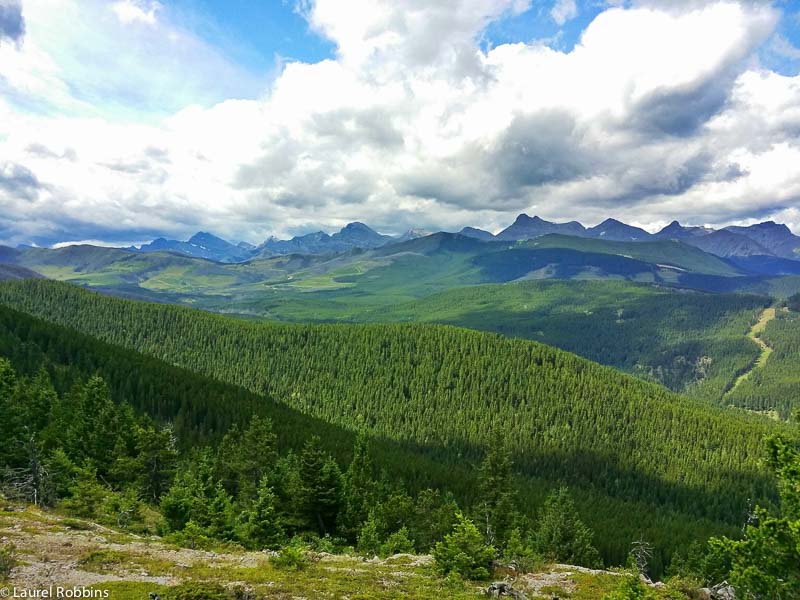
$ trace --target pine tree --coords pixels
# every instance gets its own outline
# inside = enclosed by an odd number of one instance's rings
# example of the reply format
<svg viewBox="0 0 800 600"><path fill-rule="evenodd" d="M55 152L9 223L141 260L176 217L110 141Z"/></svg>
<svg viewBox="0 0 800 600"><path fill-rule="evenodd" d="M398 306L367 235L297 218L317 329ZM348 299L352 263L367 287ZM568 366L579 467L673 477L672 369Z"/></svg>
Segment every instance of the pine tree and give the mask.
<svg viewBox="0 0 800 600"><path fill-rule="evenodd" d="M434 547L433 553L437 570L443 574L456 573L465 578L474 579L485 579L489 577L491 562L496 554L493 546L485 544L483 537L473 522L466 518L462 513L458 513L456 524L452 532Z"/></svg>
<svg viewBox="0 0 800 600"><path fill-rule="evenodd" d="M443 494L440 490L424 489L416 498L414 504L414 514L409 530L411 535L416 542L416 547L419 552L428 553L435 543L443 538L447 533L451 532L456 522L456 514L458 510L458 506L451 494Z"/></svg>
<svg viewBox="0 0 800 600"><path fill-rule="evenodd" d="M379 555L382 542L380 532L382 529L374 512L371 512L362 527L358 535L357 544L358 552L362 555L369 557Z"/></svg>
<svg viewBox="0 0 800 600"><path fill-rule="evenodd" d="M150 425L137 428L136 443L136 457L131 461L132 472L128 475L134 479L140 494L151 502L157 503L168 489L170 482L173 478L178 457L177 442L171 425L159 430Z"/></svg>
<svg viewBox="0 0 800 600"><path fill-rule="evenodd" d="M285 537L276 508L276 497L267 477L263 477L259 486L256 499L250 508L242 514L239 536L248 548L255 549L275 548L279 546Z"/></svg>
<svg viewBox="0 0 800 600"><path fill-rule="evenodd" d="M504 546L516 517L517 494L513 474L513 464L510 450L499 433L495 432L491 435L487 452L479 471L478 483L479 501L476 509L477 521L482 529L487 542L500 548Z"/></svg>
<svg viewBox="0 0 800 600"><path fill-rule="evenodd" d="M600 563L599 555L592 543L593 534L589 528L581 521L567 487L562 487L548 495L535 532L535 542L536 550L547 558L561 562L589 567L597 567Z"/></svg>
<svg viewBox="0 0 800 600"><path fill-rule="evenodd" d="M373 467L371 458L369 454L368 440L365 434L361 433L356 439L353 452L353 457L343 478L342 501L342 508L339 519L339 525L342 532L350 539L354 539L369 516L369 512L376 499L376 483L373 477Z"/></svg>
<svg viewBox="0 0 800 600"><path fill-rule="evenodd" d="M306 519L307 526L311 529L316 529L321 537L336 530L336 520L340 507L341 481L341 473L338 466L331 456L322 449L319 436L313 436L306 444L300 457L300 473L302 489L302 499L301 506Z"/></svg>
<svg viewBox="0 0 800 600"><path fill-rule="evenodd" d="M710 550L724 557L729 567L729 579L735 587L753 597L764 598L800 598L800 439L791 439L781 436L775 436L768 440L768 466L778 479L780 496L780 513L774 514L763 508L757 508L751 523L747 525L744 540L733 540L726 538L709 540ZM800 423L800 410L796 419Z"/></svg>

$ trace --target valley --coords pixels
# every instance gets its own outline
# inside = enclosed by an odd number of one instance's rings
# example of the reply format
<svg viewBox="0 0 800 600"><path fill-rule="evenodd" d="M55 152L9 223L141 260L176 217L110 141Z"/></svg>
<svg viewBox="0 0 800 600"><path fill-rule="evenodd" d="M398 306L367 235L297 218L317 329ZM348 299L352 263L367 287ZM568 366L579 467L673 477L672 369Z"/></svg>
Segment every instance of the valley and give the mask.
<svg viewBox="0 0 800 600"><path fill-rule="evenodd" d="M304 323L432 322L485 330L547 343L682 392L723 405L736 381L758 358L758 350L746 336L758 314L776 298L788 297L800 290L800 276L768 273L791 273L800 262L771 256L748 256L744 263L711 254L687 243L674 225L663 235L594 237L561 233L566 229L521 215L508 232L494 237L441 233L415 236L400 242L367 233L366 225L341 230L342 237L357 231L371 239L374 247L351 248L343 252L263 256L242 262L218 262L173 251L165 252L162 242L145 251L78 246L55 249L16 249L2 253L10 267L127 298L183 305L246 319ZM775 407L786 399L767 396L760 402ZM532 232L539 236L522 242L514 238ZM617 222L613 231L628 231ZM565 230L580 233L573 225Z"/></svg>
<svg viewBox="0 0 800 600"><path fill-rule="evenodd" d="M444 232L330 254L279 254L238 262L221 262L161 249L161 242L146 252L85 246L3 251L8 274L0 284L0 340L4 354L23 377L46 377L61 395L95 375L103 377L114 400L173 428L180 450L198 464L192 447L225 448L226 433L247 430L253 414L274 424L279 451L305 456L312 438L343 473L363 435L368 437L375 469L401 479L406 501L439 489L476 516L488 433L501 431L513 468L520 523L536 523L543 503L565 483L605 565L622 564L635 539L652 542L651 572L661 578L695 540L734 535L749 502L774 507L778 491L761 470L763 437L791 431L788 422L800 396L794 300L800 277L768 274L775 261L739 263L676 240L646 238L611 223L603 230L636 234L637 241L549 233L524 241L500 241ZM433 550L419 539L413 518L404 516L418 553ZM285 474L272 486L279 497L288 481ZM384 539L401 533L383 520ZM423 571L418 585L440 585ZM103 509L81 513L103 520ZM294 522L290 512L281 518L288 528ZM360 538L345 530L341 542ZM385 507L401 500L389 494Z"/></svg>
<svg viewBox="0 0 800 600"><path fill-rule="evenodd" d="M421 458L402 459L402 454L390 453L392 468L414 487L444 483L469 504L475 489L470 483L487 429L506 423L505 434L521 479L514 487L532 500L558 480L574 486L580 506L594 506L586 517L598 533L596 543L610 562L622 561L632 538L644 534L659 547L654 564L666 564L684 536L733 528L747 498L771 499L775 491L756 469L763 435L779 426L755 417L705 405L541 344L449 327L425 325L303 325L244 322L184 308L114 299L55 282L26 281L0 283L0 303L169 364L245 389L257 397L272 398L302 415L350 433L364 427L375 439L407 448ZM202 431L212 431L242 412L229 402L223 407L211 400L192 408L202 417ZM57 353L57 343L28 339L23 347ZM36 330L13 319L6 321L27 339ZM671 517L644 526L652 509ZM169 416L153 405L147 412Z"/></svg>
<svg viewBox="0 0 800 600"><path fill-rule="evenodd" d="M761 337L761 335L768 323L776 317L776 307L768 307L762 312L757 321L750 330L747 336L752 341L757 344L760 349L759 355L750 368L737 377L731 388L726 393L734 392L739 385L750 376L753 371L760 368L763 368L773 351L773 348L766 343Z"/></svg>

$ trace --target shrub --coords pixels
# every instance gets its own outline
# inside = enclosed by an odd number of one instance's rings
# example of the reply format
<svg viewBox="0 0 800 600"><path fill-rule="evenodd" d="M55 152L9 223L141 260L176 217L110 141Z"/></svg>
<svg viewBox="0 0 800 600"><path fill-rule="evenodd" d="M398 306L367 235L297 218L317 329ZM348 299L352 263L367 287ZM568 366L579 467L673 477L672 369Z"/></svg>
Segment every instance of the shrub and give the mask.
<svg viewBox="0 0 800 600"><path fill-rule="evenodd" d="M502 557L505 564L514 568L516 571L525 573L534 571L542 566L543 560L541 556L537 554L523 538L520 528L516 528L511 531Z"/></svg>
<svg viewBox="0 0 800 600"><path fill-rule="evenodd" d="M14 545L8 544L0 548L0 581L6 581L10 576L13 569L17 564L15 553L16 549Z"/></svg>
<svg viewBox="0 0 800 600"><path fill-rule="evenodd" d="M96 550L90 552L82 557L79 561L80 565L89 571L100 573L105 573L111 571L114 567L123 563L126 557L123 553L112 550Z"/></svg>
<svg viewBox="0 0 800 600"><path fill-rule="evenodd" d="M206 535L206 531L193 521L189 521L185 526L183 530L173 532L165 536L166 541L185 548L194 549L211 549L214 545L214 541Z"/></svg>
<svg viewBox="0 0 800 600"><path fill-rule="evenodd" d="M602 600L653 600L657 597L654 592L645 586L637 572L633 572L625 577L615 592L605 595Z"/></svg>
<svg viewBox="0 0 800 600"><path fill-rule="evenodd" d="M400 530L390 535L385 543L381 545L380 551L382 556L389 556L395 554L402 553L409 554L414 552L414 541L409 539L407 527L402 527Z"/></svg>
<svg viewBox="0 0 800 600"><path fill-rule="evenodd" d="M86 522L76 519L71 518L67 518L60 523L66 528L77 531L88 531L92 530L92 525Z"/></svg>
<svg viewBox="0 0 800 600"><path fill-rule="evenodd" d="M188 581L170 589L167 595L170 600L232 600L226 592L224 588L217 584L208 582L192 581Z"/></svg>
<svg viewBox="0 0 800 600"><path fill-rule="evenodd" d="M358 536L357 547L359 554L370 557L380 554L381 542L377 520L374 513L370 513L369 517L361 529Z"/></svg>
<svg viewBox="0 0 800 600"><path fill-rule="evenodd" d="M298 571L303 569L308 563L308 558L305 549L297 545L288 545L280 549L277 555L270 559L271 564L278 569L286 571Z"/></svg>
<svg viewBox="0 0 800 600"><path fill-rule="evenodd" d="M436 567L439 572L446 575L456 573L464 578L475 579L487 579L490 574L490 566L495 553L494 547L485 545L483 538L475 525L461 513L457 513L457 521L452 533L448 534L443 541L436 544L433 551Z"/></svg>

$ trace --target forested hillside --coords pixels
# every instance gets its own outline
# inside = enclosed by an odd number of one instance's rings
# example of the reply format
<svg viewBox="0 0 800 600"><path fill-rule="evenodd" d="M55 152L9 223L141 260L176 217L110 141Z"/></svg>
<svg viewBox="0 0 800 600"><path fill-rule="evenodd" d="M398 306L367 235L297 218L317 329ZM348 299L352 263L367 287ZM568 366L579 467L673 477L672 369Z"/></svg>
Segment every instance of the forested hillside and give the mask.
<svg viewBox="0 0 800 600"><path fill-rule="evenodd" d="M506 336L532 339L573 352L591 360L616 367L662 384L675 391L690 392L694 396L719 401L736 373L755 361L759 350L745 335L769 300L761 296L683 292L626 282L582 281L526 281L497 285L484 285L456 289L412 302L365 313L362 320L384 322L435 322L501 333Z"/></svg>
<svg viewBox="0 0 800 600"><path fill-rule="evenodd" d="M725 401L733 405L754 410L773 412L782 419L787 419L800 405L800 313L796 295L793 303L789 301L788 306L778 307L774 319L770 321L759 335L770 351L763 363L756 365L740 383L725 397Z"/></svg>
<svg viewBox="0 0 800 600"><path fill-rule="evenodd" d="M0 302L105 340L279 400L303 413L349 429L364 428L373 436L413 445L456 464L478 462L489 430L500 429L513 452L515 463L524 476L570 483L592 492L604 526L596 528L607 559L621 561L628 542L645 526L664 552L678 539L691 534L682 528L693 521L698 530L709 530L698 519L738 525L750 497L768 501L775 491L757 469L763 435L776 427L765 421L700 405L655 386L537 343L448 327L419 325L311 326L246 323L183 308L134 302L107 297L55 282L25 281L0 284ZM635 510L615 515L620 500L659 508L656 518L630 519ZM520 485L525 494L539 495L522 479Z"/></svg>

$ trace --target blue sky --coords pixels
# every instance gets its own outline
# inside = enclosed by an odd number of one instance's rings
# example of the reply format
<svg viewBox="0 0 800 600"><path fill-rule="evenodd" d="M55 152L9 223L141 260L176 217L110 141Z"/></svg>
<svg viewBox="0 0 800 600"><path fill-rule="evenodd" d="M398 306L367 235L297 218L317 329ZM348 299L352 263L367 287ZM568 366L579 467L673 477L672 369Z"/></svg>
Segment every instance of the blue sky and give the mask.
<svg viewBox="0 0 800 600"><path fill-rule="evenodd" d="M447 0L301 0L0 0L0 243L45 245L87 240L123 245L163 235L185 239L199 229L253 242L320 229L333 230L357 219L390 234L413 228L456 230L467 224L497 231L522 211L555 220L578 219L590 225L611 216L654 230L676 218L690 224L724 225L773 218L800 229L800 0Z"/></svg>
<svg viewBox="0 0 800 600"><path fill-rule="evenodd" d="M296 2L289 0L273 0L255 3L251 0L173 0L165 8L191 25L197 33L230 53L254 72L273 69L275 58L312 62L335 57L336 45L312 31ZM510 14L489 24L481 34L483 48L507 43L543 41L562 50L571 50L579 40L582 32L594 18L608 7L608 3L598 0L576 0L576 16L558 24L550 15L553 5L549 2L535 2L520 15ZM796 48L800 48L800 0L790 0L776 4L785 15L778 26L777 33ZM767 66L784 74L796 75L800 70L800 53L794 57L775 52L773 48L766 47L759 55Z"/></svg>

